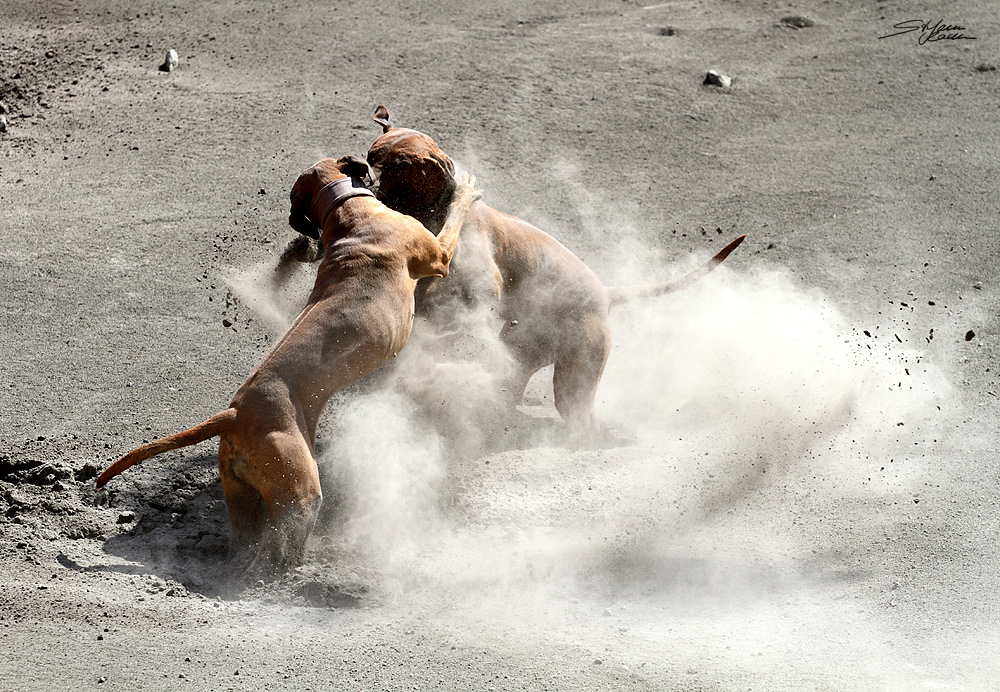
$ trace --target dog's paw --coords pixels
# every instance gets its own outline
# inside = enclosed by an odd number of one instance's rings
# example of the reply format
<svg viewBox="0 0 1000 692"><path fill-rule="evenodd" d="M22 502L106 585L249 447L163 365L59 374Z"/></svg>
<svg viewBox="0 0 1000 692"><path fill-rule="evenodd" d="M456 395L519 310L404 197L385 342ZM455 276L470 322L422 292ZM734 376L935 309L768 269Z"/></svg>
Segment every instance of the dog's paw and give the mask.
<svg viewBox="0 0 1000 692"><path fill-rule="evenodd" d="M472 203L482 197L482 190L477 187L476 177L466 172L462 172L458 178L458 193L465 202Z"/></svg>

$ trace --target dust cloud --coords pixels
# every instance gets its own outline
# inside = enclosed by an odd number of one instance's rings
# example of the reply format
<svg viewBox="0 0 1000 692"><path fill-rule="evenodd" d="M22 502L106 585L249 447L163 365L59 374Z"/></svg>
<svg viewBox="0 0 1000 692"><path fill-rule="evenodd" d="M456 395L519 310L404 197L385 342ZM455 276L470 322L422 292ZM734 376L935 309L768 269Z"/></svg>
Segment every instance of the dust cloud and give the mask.
<svg viewBox="0 0 1000 692"><path fill-rule="evenodd" d="M865 321L778 267L755 263L741 247L728 262L693 288L667 297L639 300L618 308L611 317L615 346L599 390L598 413L628 444L601 449L569 449L552 404L550 367L534 377L522 406L512 412L499 388L509 363L488 310L460 315L443 327L418 318L408 347L368 383L330 401L321 456L328 488L321 556L331 580L350 580L378 598L406 601L438 618L487 623L509 634L512 646L530 646L540 625L624 668L639 666L669 646L678 673L705 675L714 667L703 651L725 641L726 659L772 670L791 657L813 661L818 673L840 674L846 661L823 658L821 641L831 638L860 652L883 648L888 629L865 609L841 601L837 583L828 579L823 562L851 547L850 525L822 522L840 504L867 504L908 494L926 472L904 449L934 432L926 425L949 390L948 380L923 353L886 339L875 340L855 325ZM271 269L259 267L231 277L230 286L263 320L286 325L295 296L304 301L304 267L272 292L251 290ZM628 241L610 261L635 282L661 280L669 264L659 252ZM879 681L888 689L906 689L920 674L894 659L868 658L857 669L858 680ZM675 275L707 259L707 255L673 265Z"/></svg>

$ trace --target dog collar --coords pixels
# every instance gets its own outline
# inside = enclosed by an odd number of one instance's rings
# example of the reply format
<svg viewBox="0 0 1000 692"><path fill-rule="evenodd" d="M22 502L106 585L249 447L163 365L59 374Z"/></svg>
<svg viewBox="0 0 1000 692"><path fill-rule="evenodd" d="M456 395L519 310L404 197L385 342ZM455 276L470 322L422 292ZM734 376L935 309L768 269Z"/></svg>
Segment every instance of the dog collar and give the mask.
<svg viewBox="0 0 1000 692"><path fill-rule="evenodd" d="M314 198L314 204L322 211L318 218L320 227L325 226L326 219L334 209L348 199L361 196L375 197L374 193L366 187L359 178L345 177L336 180L324 186Z"/></svg>

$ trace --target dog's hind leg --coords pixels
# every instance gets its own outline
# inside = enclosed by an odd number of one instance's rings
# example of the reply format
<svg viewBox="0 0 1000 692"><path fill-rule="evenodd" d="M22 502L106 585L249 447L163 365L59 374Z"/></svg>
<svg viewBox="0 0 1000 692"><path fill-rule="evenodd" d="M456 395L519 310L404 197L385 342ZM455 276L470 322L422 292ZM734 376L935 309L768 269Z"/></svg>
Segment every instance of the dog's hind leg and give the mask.
<svg viewBox="0 0 1000 692"><path fill-rule="evenodd" d="M602 430L594 409L597 388L604 370L611 347L610 331L604 321L594 317L582 319L568 336L566 342L574 345L572 349L562 350L558 353L554 369L553 386L556 409L567 422L571 436L579 442L585 442L587 438L596 438Z"/></svg>
<svg viewBox="0 0 1000 692"><path fill-rule="evenodd" d="M234 454L232 447L225 441L221 442L219 452L219 471L231 526L231 552L237 562L244 562L252 559L252 551L257 545L267 517L267 508L259 491L239 478L233 470Z"/></svg>
<svg viewBox="0 0 1000 692"><path fill-rule="evenodd" d="M522 405L525 390L533 375L556 360L554 344L536 330L526 325L518 325L517 321L506 321L499 335L501 341L506 347L512 358L509 370L502 379L502 389L511 406Z"/></svg>
<svg viewBox="0 0 1000 692"><path fill-rule="evenodd" d="M271 432L254 451L253 469L263 501L267 509L267 521L260 535L256 556L248 570L249 575L270 576L302 563L304 558L306 542L315 525L322 501L318 469L312 450L301 435L284 432Z"/></svg>

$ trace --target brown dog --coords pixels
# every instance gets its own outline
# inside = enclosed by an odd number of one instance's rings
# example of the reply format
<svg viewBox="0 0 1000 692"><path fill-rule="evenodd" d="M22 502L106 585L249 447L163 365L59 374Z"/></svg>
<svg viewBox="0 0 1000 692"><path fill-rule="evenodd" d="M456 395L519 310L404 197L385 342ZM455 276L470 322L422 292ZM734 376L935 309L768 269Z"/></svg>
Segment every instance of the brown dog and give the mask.
<svg viewBox="0 0 1000 692"><path fill-rule="evenodd" d="M745 236L735 239L702 266L677 279L657 284L625 287L605 287L595 274L575 255L549 235L526 222L479 202L473 205L449 282L423 281L417 292L418 310L431 309L446 297L442 293L459 291L466 301L493 300L503 324L500 336L513 355L518 369L506 386L517 405L531 376L543 367L554 364L553 388L556 408L569 425L573 436L591 437L601 429L594 411L595 394L610 350L609 307L635 297L663 295L687 287L714 269L741 243ZM372 118L383 127L383 134L371 145L367 157L376 180L378 198L392 208L417 218L433 233L440 232L457 187L452 161L429 136L414 130L391 127L385 107L380 105Z"/></svg>
<svg viewBox="0 0 1000 692"><path fill-rule="evenodd" d="M270 574L302 561L306 540L315 523L322 497L314 453L317 421L330 396L378 368L404 347L411 331L417 278L446 276L466 215L480 193L468 176L458 185L451 210L437 238L412 218L388 209L359 180L370 173L366 162L350 155L339 160L323 159L299 176L291 191L290 226L314 238L321 233L326 252L307 305L234 396L228 408L191 429L145 444L114 463L97 478L98 489L130 466L161 453L220 436L219 469L231 523L234 549L249 564L248 575Z"/></svg>

